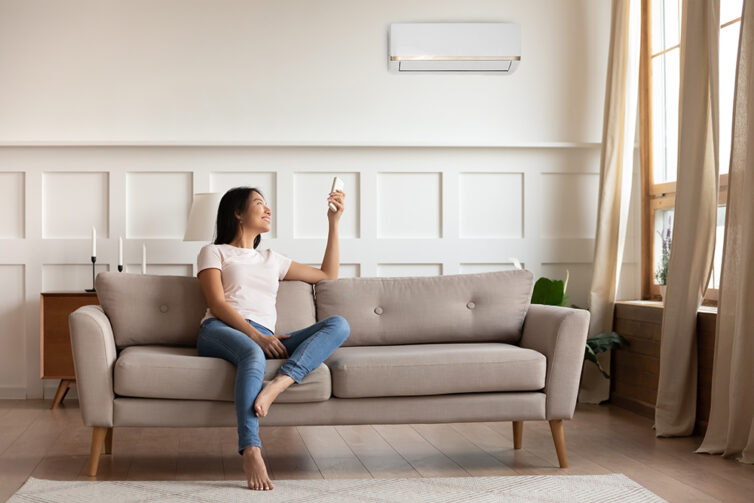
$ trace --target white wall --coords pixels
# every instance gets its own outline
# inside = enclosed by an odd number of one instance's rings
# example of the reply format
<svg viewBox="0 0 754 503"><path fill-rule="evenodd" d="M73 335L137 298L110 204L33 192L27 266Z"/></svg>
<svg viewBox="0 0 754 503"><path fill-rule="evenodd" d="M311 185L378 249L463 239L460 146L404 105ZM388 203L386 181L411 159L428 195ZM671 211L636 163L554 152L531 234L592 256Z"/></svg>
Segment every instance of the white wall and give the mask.
<svg viewBox="0 0 754 503"><path fill-rule="evenodd" d="M192 192L224 191L233 185L259 185L265 192L273 210L273 229L261 242L301 262L320 266L326 240L326 196L333 173L346 180L347 208L340 225L341 276L452 274L509 268L508 256L517 256L534 274L561 277L570 269L569 293L574 304L586 305L591 274L609 24L609 1L469 1L357 2L351 1L225 2L0 2L0 246L0 397L51 397L57 382L39 380L39 293L91 287L89 228L98 228L98 270L116 270L118 236L124 236L125 261L139 271L142 243L147 243L150 274L194 274L196 253L202 244L181 241ZM515 75L395 75L387 72L387 24L408 21L516 21L522 24L522 62ZM633 219L621 296L638 296L638 229Z"/></svg>

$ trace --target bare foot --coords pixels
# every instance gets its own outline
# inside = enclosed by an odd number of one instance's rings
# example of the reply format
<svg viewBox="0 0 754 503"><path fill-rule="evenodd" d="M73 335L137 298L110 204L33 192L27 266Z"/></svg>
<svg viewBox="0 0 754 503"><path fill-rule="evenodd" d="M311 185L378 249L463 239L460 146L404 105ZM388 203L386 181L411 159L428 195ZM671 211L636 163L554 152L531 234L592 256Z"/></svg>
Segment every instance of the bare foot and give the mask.
<svg viewBox="0 0 754 503"><path fill-rule="evenodd" d="M272 403L278 395L293 383L294 381L290 376L279 374L276 378L271 381L264 382L261 389L254 402L254 409L258 416L262 417L266 416Z"/></svg>
<svg viewBox="0 0 754 503"><path fill-rule="evenodd" d="M258 490L270 490L275 488L268 476L265 463L261 453L261 448L257 446L247 446L243 452L243 468L246 475L249 489Z"/></svg>

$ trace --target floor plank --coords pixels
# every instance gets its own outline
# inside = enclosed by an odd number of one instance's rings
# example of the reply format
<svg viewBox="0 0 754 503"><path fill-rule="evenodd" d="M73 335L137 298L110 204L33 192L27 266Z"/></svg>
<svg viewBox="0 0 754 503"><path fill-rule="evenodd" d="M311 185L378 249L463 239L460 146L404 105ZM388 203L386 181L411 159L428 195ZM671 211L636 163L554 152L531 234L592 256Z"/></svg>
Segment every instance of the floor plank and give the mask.
<svg viewBox="0 0 754 503"><path fill-rule="evenodd" d="M260 434L262 444L266 450L265 458L271 467L276 479L322 479L323 476L310 454L296 426L284 426L274 427L261 427Z"/></svg>
<svg viewBox="0 0 754 503"><path fill-rule="evenodd" d="M397 452L390 445L375 429L372 425L340 425L334 427L374 478L407 478L422 477L419 473Z"/></svg>
<svg viewBox="0 0 754 503"><path fill-rule="evenodd" d="M369 472L339 434L333 426L304 426L296 427L310 454L325 479L332 478L370 478Z"/></svg>
<svg viewBox="0 0 754 503"><path fill-rule="evenodd" d="M391 425L374 425L375 430L423 477L459 477L470 476L470 474L454 461L420 435L411 425Z"/></svg>

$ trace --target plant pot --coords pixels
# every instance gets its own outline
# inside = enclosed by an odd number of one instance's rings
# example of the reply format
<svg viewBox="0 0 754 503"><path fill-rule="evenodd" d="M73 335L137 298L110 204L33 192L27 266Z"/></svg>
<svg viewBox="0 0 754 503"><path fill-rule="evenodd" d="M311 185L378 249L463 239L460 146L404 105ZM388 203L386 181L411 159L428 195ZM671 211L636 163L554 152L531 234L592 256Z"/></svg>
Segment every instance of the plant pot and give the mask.
<svg viewBox="0 0 754 503"><path fill-rule="evenodd" d="M663 303L666 297L666 293L667 285L660 285L660 290L661 300Z"/></svg>

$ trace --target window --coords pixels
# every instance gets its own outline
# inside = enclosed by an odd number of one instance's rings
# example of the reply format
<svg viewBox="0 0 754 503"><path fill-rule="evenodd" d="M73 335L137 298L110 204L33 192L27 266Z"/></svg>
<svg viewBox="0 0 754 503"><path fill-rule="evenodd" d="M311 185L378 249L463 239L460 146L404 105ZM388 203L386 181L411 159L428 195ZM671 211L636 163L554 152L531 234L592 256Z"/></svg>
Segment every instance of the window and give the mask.
<svg viewBox="0 0 754 503"><path fill-rule="evenodd" d="M642 185L642 298L659 298L659 287L655 274L662 255L662 236L669 236L673 221L678 163L678 123L680 79L680 48L682 0L642 0L642 19L640 81L640 128ZM716 303L719 284L725 221L725 206L730 158L734 86L742 4L742 0L720 0L719 81L719 186L716 241L713 269L705 302Z"/></svg>

